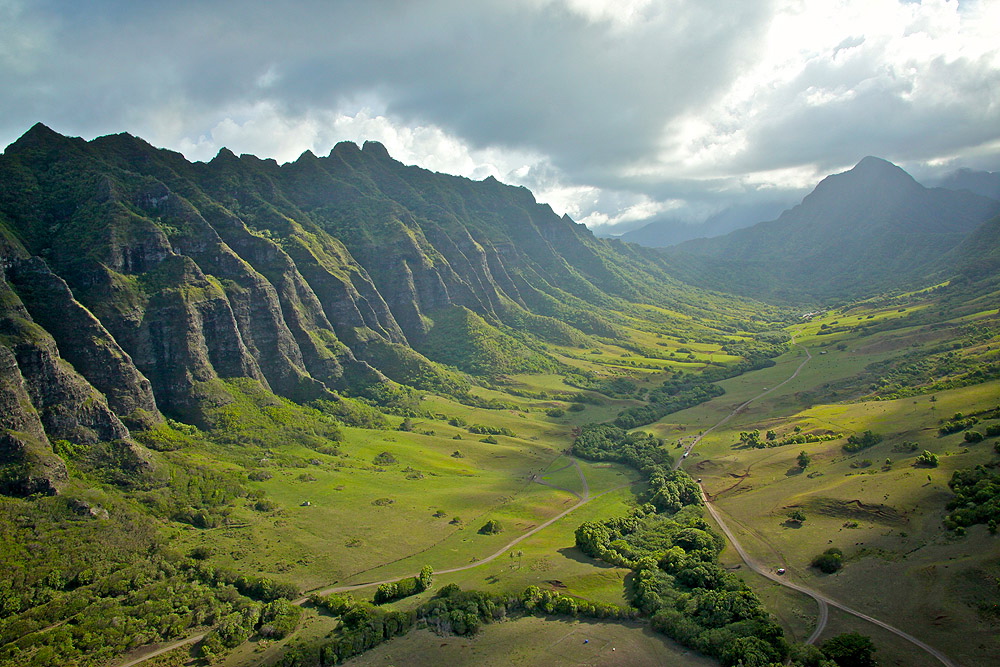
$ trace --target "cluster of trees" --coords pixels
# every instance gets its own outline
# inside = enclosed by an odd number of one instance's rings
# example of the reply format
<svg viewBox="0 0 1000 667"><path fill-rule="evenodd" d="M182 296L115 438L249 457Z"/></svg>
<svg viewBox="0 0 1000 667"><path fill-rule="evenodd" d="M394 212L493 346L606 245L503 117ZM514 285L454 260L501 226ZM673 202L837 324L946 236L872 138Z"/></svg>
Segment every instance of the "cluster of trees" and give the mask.
<svg viewBox="0 0 1000 667"><path fill-rule="evenodd" d="M767 613L761 602L742 580L719 565L718 556L725 543L697 513L695 506L700 500L700 488L685 474L656 463L638 468L651 480L650 501L627 516L582 523L575 532L576 544L585 554L617 566L632 569L632 602L638 612L651 618L652 627L682 644L717 659L726 667L740 665L769 665L790 659L801 665L832 666L834 657L840 655L837 641L832 644L829 652L812 647L789 646L780 625ZM657 457L652 451L636 450L626 434L606 425L584 427L575 447L577 455L629 463ZM674 513L669 517L659 511Z"/></svg>
<svg viewBox="0 0 1000 667"><path fill-rule="evenodd" d="M602 461L616 461L634 468L643 474L649 482L648 501L659 511L675 512L685 505L701 503L700 489L691 477L682 471L671 471L673 459L663 446L663 440L644 432L627 432L621 427L605 424L589 424L584 426L573 444L573 453L581 458Z"/></svg>
<svg viewBox="0 0 1000 667"><path fill-rule="evenodd" d="M312 595L310 603L327 611L340 619L341 623L335 631L321 642L297 646L287 651L278 663L278 667L326 666L339 664L350 658L363 653L394 637L404 635L414 627L418 613L413 610L393 610L377 606L369 602L339 595L324 596Z"/></svg>
<svg viewBox="0 0 1000 667"><path fill-rule="evenodd" d="M937 467L939 464L939 459L937 455L927 450L925 450L922 454L917 456L914 462L916 466L933 467Z"/></svg>
<svg viewBox="0 0 1000 667"><path fill-rule="evenodd" d="M949 347L935 350L913 352L902 357L868 365L862 378L872 395L885 399L903 398L983 383L1000 377L1000 364L994 361L983 363L982 357L972 354L958 354Z"/></svg>
<svg viewBox="0 0 1000 667"><path fill-rule="evenodd" d="M759 664L752 661L759 652L769 656L766 664L780 661L788 655L789 648L781 628L767 613L761 602L742 580L722 568L717 561L723 542L701 518L691 518L682 523L661 519L647 519L643 527L631 536L632 545L646 544L649 551L634 563L634 603L643 613L651 616L652 627L684 645L729 664Z"/></svg>
<svg viewBox="0 0 1000 667"><path fill-rule="evenodd" d="M811 563L812 566L828 574L838 571L843 567L843 551L833 546L815 557Z"/></svg>
<svg viewBox="0 0 1000 667"><path fill-rule="evenodd" d="M641 524L641 518L634 516L629 517L613 517L605 520L584 522L575 530L575 538L576 546L587 555L619 567L626 567L631 569L634 565L634 561L621 554L616 548L622 538L637 531Z"/></svg>
<svg viewBox="0 0 1000 667"><path fill-rule="evenodd" d="M674 378L665 382L661 388L651 391L648 396L649 404L625 409L613 421L614 425L627 430L652 423L667 415L702 403L724 394L724 389L701 376L689 375L680 373Z"/></svg>
<svg viewBox="0 0 1000 667"><path fill-rule="evenodd" d="M468 428L468 433L483 435L501 435L511 437L516 437L515 431L507 427L488 426L479 424L475 424Z"/></svg>
<svg viewBox="0 0 1000 667"><path fill-rule="evenodd" d="M242 594L253 599L268 602L280 599L292 600L297 598L299 594L297 587L290 583L277 581L266 577L244 575L230 569L192 561L181 563L195 578L209 585L216 586L231 586Z"/></svg>
<svg viewBox="0 0 1000 667"><path fill-rule="evenodd" d="M861 435L855 434L848 437L847 442L843 447L845 451L853 453L864 449L872 447L882 442L883 438L880 434L873 433L871 430L865 430Z"/></svg>
<svg viewBox="0 0 1000 667"><path fill-rule="evenodd" d="M377 587L373 600L374 604L381 604L414 595L426 591L433 583L433 570L429 565L425 565L418 575L400 580L396 582L389 582L381 584Z"/></svg>
<svg viewBox="0 0 1000 667"><path fill-rule="evenodd" d="M653 627L688 647L723 660L725 664L765 664L780 661L790 653L781 627L769 616L760 601L739 578L725 571L718 563L718 555L725 543L693 509L700 501L700 488L684 471L672 471L658 463L639 468L652 484L649 502L628 516L584 523L576 531L576 544L586 554L612 564L633 569L633 603L643 615L651 616ZM582 451L609 455L628 443L627 436L636 434L617 433L605 425L584 430L578 439ZM767 655L767 662L753 663L760 655ZM658 511L672 512L671 519Z"/></svg>
<svg viewBox="0 0 1000 667"><path fill-rule="evenodd" d="M18 558L11 573L0 582L0 647L0 665L23 666L62 664L103 664L137 645L176 639L198 626L215 626L203 642L202 653L207 657L241 642L255 632L278 638L291 632L298 623L300 610L277 592L295 593L294 589L261 580L250 581L223 571L207 572L193 561L163 550L149 538L141 526L113 514L111 520L87 522L100 527L101 536L90 544L72 524L61 529L70 535L77 547L60 550L45 567ZM32 589L24 579L44 574L30 597L23 594ZM114 526L114 518L126 520L124 527ZM73 623L59 622L72 617Z"/></svg>
<svg viewBox="0 0 1000 667"><path fill-rule="evenodd" d="M801 432L789 435L779 440L775 431L768 429L762 442L759 430L745 432L740 432L739 437L741 445L759 449L784 446L794 444L804 444L834 440L840 438L840 434L833 433L819 434L812 433L808 434Z"/></svg>
<svg viewBox="0 0 1000 667"><path fill-rule="evenodd" d="M490 519L478 530L479 534L490 535L498 534L503 532L503 526L497 519Z"/></svg>
<svg viewBox="0 0 1000 667"><path fill-rule="evenodd" d="M965 417L962 413L956 413L952 419L943 423L939 430L939 435L947 435L969 429L979 422L978 418L973 416L969 417Z"/></svg>
<svg viewBox="0 0 1000 667"><path fill-rule="evenodd" d="M25 667L58 664L104 664L137 645L175 639L200 626L218 626L218 631L207 638L207 651L217 650L255 631L279 637L295 627L299 610L288 602L299 594L295 586L261 577L246 577L225 568L214 568L202 561L210 551L196 548L188 558L166 547L158 536L157 514L169 517L172 498L191 506L222 511L246 490L235 476L193 466L185 470L164 463L145 488L132 491L141 504L95 488L82 492L27 500L0 498L0 558L6 574L0 581L0 666Z"/></svg>
<svg viewBox="0 0 1000 667"><path fill-rule="evenodd" d="M343 424L349 426L374 430L389 430L389 423L384 414L372 406L362 402L345 397L338 397L338 400L317 399L309 405L324 413L333 417Z"/></svg>
<svg viewBox="0 0 1000 667"><path fill-rule="evenodd" d="M946 506L950 511L945 520L945 525L950 529L984 523L988 525L991 532L996 532L1000 513L1000 472L997 468L979 465L973 468L959 470L954 473L948 484L955 496Z"/></svg>
<svg viewBox="0 0 1000 667"><path fill-rule="evenodd" d="M285 599L278 599L263 605L255 603L245 604L216 620L215 626L199 644L199 652L202 657L210 660L227 649L235 648L249 639L254 632L258 632L261 636L276 639L285 637L295 630L301 617L301 609Z"/></svg>
<svg viewBox="0 0 1000 667"><path fill-rule="evenodd" d="M471 590L465 592L453 583L441 588L434 597L414 610L406 611L390 610L347 595L311 596L310 603L341 619L341 624L333 634L321 642L295 647L288 651L279 663L279 667L306 667L335 665L364 652L391 638L405 634L418 625L426 627L443 634L469 635L477 633L483 625L521 614L540 614L607 619L635 619L639 613L634 609L605 603L595 603L532 586L520 594L503 594Z"/></svg>
<svg viewBox="0 0 1000 667"><path fill-rule="evenodd" d="M648 502L652 503L658 511L671 513L679 511L684 506L701 504L701 492L699 486L686 472L678 470L672 470L662 465L657 465L646 471L648 478Z"/></svg>
<svg viewBox="0 0 1000 667"><path fill-rule="evenodd" d="M788 348L787 344L791 337L785 332L774 331L776 332L766 332L757 336L755 340L747 340L727 342L722 347L723 351L732 356L739 356L751 361L762 359L769 359L782 355Z"/></svg>
<svg viewBox="0 0 1000 667"><path fill-rule="evenodd" d="M628 433L624 428L606 424L588 424L583 426L573 445L572 452L578 457L590 460L619 462L641 471L650 466L664 466L668 468L672 465L673 459L663 447L663 441L650 434L642 432Z"/></svg>

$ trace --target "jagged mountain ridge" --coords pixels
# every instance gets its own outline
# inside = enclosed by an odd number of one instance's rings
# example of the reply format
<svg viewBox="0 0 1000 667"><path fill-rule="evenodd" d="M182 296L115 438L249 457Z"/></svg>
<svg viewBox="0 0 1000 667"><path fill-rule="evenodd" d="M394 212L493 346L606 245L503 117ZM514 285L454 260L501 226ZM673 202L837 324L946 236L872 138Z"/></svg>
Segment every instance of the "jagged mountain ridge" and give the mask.
<svg viewBox="0 0 1000 667"><path fill-rule="evenodd" d="M326 158L307 153L288 165L223 150L209 163L195 163L124 133L84 142L37 124L0 156L0 244L3 347L1 397L5 409L0 457L13 492L53 491L66 476L54 440L98 446L120 468L144 465L142 450L130 439L129 428L144 428L167 417L209 427L212 410L235 400L224 379L246 378L279 395L301 402L346 392L360 394L391 379L438 388L459 381L433 359L473 372L497 373L553 367L533 340L585 346L592 336L615 336L616 325L598 312L633 302L654 302L711 322L720 317L670 276L660 255L631 245L596 239L586 228L536 202L527 189L437 174L395 162L379 143L339 143Z"/></svg>
<svg viewBox="0 0 1000 667"><path fill-rule="evenodd" d="M878 158L866 157L849 171L825 178L799 205L783 213L779 218L717 238L692 240L665 251L682 279L697 285L756 297L803 302L845 297L859 297L921 283L940 270L941 260L985 221L1000 212L1000 202L965 191L923 187L901 168Z"/></svg>

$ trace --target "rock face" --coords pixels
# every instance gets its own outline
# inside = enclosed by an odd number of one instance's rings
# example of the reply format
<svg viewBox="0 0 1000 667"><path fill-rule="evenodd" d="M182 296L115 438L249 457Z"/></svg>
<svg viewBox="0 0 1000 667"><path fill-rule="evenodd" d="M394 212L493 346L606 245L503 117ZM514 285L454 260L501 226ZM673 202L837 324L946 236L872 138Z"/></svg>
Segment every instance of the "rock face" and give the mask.
<svg viewBox="0 0 1000 667"><path fill-rule="evenodd" d="M417 384L449 376L434 360L481 369L483 360L451 353L471 339L497 341L525 364L548 363L503 331L521 330L543 340L576 345L593 335L614 335L615 327L593 312L593 304L611 305L621 298L654 299L688 313L695 306L671 296L672 281L656 253L594 238L585 228L537 203L530 192L489 179L479 182L429 172L393 161L380 144L338 144L326 158L307 153L288 165L222 151L210 163L194 163L125 134L84 142L36 125L0 156L0 243L4 432L3 455L11 490L52 492L66 476L54 442L67 441L76 452L101 443L118 443L120 465L143 467L145 457L130 439L129 428L148 428L166 417L208 426L207 409L234 400L222 380L248 377L266 390L299 402L344 393L361 393L388 379ZM464 328L456 333L443 323L461 320Z"/></svg>
<svg viewBox="0 0 1000 667"><path fill-rule="evenodd" d="M91 447L99 442L108 443L119 465L135 470L148 466L142 449L130 439L129 432L109 406L104 396L61 357L54 339L34 321L7 282L0 283L0 298L5 307L0 317L0 436L0 485L10 493L56 493L67 478L65 464L53 448L52 442L65 441L74 449ZM99 357L99 353L84 352L82 357L88 361ZM109 340L95 337L93 344L96 348ZM101 379L108 379L114 372L101 374ZM68 315L79 314L69 309ZM86 323L95 328L92 320Z"/></svg>

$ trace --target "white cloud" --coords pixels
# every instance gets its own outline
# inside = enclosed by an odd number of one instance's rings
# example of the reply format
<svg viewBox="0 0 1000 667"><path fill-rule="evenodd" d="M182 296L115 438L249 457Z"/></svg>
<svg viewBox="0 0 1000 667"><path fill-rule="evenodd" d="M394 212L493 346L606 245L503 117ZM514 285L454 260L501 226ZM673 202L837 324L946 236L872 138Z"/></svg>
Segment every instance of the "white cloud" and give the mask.
<svg viewBox="0 0 1000 667"><path fill-rule="evenodd" d="M940 148L919 137L957 122L967 129L970 149L986 134L995 137L1000 117L996 95L980 77L989 72L995 77L1000 63L1000 47L995 30L1000 23L1000 3L987 1L960 7L954 0L926 0L921 3L900 3L893 0L839 0L821 3L784 0L774 16L756 62L735 78L726 93L666 122L658 158L633 165L630 174L668 176L681 171L700 177L732 177L763 186L782 187L805 180L799 176L847 159L847 152L832 156L837 143L857 157L894 148L898 154L885 156L905 161L921 151L927 160ZM977 95L995 129L976 133L974 126L983 122L982 112L969 108L970 96ZM787 145L776 146L768 141L784 133ZM907 131L913 139L908 147L902 140Z"/></svg>
<svg viewBox="0 0 1000 667"><path fill-rule="evenodd" d="M644 17L645 13L653 3L652 0L562 0L567 9L593 23L607 23L618 28L624 28L641 21Z"/></svg>
<svg viewBox="0 0 1000 667"><path fill-rule="evenodd" d="M66 134L87 136L126 131L198 159L210 159L220 147L287 161L307 150L323 155L338 140L379 140L400 161L478 179L488 175L531 188L538 200L593 224L621 222L655 210L679 218L762 196L794 199L792 192L871 153L906 165L997 166L1000 162L1000 0L758 0L480 0L476 2L334 3L312 0L281 4L259 0L220 0L210 3L122 3L112 0L71 3L0 0L0 140L12 141L38 120Z"/></svg>
<svg viewBox="0 0 1000 667"><path fill-rule="evenodd" d="M492 175L502 182L529 187L539 202L549 204L557 214L565 214L592 227L608 227L643 220L680 205L679 201L659 202L643 194L604 189L590 185L568 184L565 176L540 154L498 147L472 148L460 139L433 125L409 126L367 109L354 113L313 111L300 117L289 116L275 103L260 103L249 107L234 109L221 121L196 136L168 136L161 131L159 139L165 143L178 146L188 159L208 161L224 146L234 152L274 158L280 162L293 161L306 150L322 157L339 141L352 141L360 144L367 140L381 142L393 158L405 164L414 164L427 169L480 180ZM179 114L164 114L163 128L175 133L184 131L175 122Z"/></svg>

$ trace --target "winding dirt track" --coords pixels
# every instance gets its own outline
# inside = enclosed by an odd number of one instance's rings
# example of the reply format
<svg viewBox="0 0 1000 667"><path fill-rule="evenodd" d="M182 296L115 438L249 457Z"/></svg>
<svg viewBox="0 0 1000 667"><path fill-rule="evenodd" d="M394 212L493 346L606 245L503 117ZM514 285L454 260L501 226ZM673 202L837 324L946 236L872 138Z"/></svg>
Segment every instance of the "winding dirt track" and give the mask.
<svg viewBox="0 0 1000 667"><path fill-rule="evenodd" d="M555 489L568 492L576 496L579 500L576 504L511 541L494 553L480 560L461 566L449 569L435 570L435 574L447 574L475 568L494 560L516 545L559 520L577 509L589 501L611 492L631 485L632 483L621 484L591 497L589 490L589 486L577 460L573 459L572 463L551 473L563 470L571 465L575 467L581 480L582 493L578 493L570 489L556 486L543 480L537 476L532 477L532 481ZM327 588L316 593L323 595L332 593L345 592L362 588L395 582L413 575L406 575L394 578L345 586ZM308 598L302 598L293 603L302 605Z"/></svg>
<svg viewBox="0 0 1000 667"><path fill-rule="evenodd" d="M449 569L436 570L434 574L448 574L478 567L494 560L516 545L571 513L590 501L616 490L630 486L638 482L625 483L591 496L588 482L576 458L571 463L548 474L561 471L571 466L575 467L581 482L581 492L557 486L542 479L537 475L532 477L531 481L559 490L565 491L572 494L578 498L578 503L514 539L494 553L472 563ZM166 644L149 652L117 665L117 667L133 667L157 656L183 646L195 643L203 639L207 633L202 633ZM416 573L388 579L330 588L312 592L321 595L348 591L395 582L414 575ZM300 606L308 601L308 597L301 597L291 603Z"/></svg>
<svg viewBox="0 0 1000 667"><path fill-rule="evenodd" d="M818 608L818 617L816 627L805 643L812 644L817 640L827 625L830 605L879 626L916 645L948 667L960 667L943 653L911 635L871 616L855 610L825 595L782 577L754 561L745 550L699 484L704 504L749 569L781 585L807 595L816 601ZM591 500L632 484L628 483L614 487L594 496L590 495L588 483L577 460L573 459L571 464L552 472L558 472L572 465L576 467L581 481L582 493L556 486L535 476L532 481L553 488L569 492L579 499L576 504L516 538L492 554L480 560L458 567L434 571L438 574L454 573L478 567L494 560L521 542L566 516ZM807 356L789 377L775 386L765 390L738 406L724 418L697 436L685 450L685 456L710 432L720 427L755 401L769 394L796 378L801 370L813 358L808 349L800 346ZM151 658L182 646L200 641L206 634L202 633L163 646L145 655L120 664L117 667L133 667ZM353 590L398 581L412 575L405 575L396 578L328 588L316 592L322 595ZM297 605L303 605L309 598L303 597L292 602ZM673 466L677 470L686 459L682 456Z"/></svg>
<svg viewBox="0 0 1000 667"><path fill-rule="evenodd" d="M706 435L725 424L731 419L749 406L753 402L769 394L778 389L797 377L802 368L813 358L808 349L800 346L796 346L805 351L806 357L789 377L780 383L763 391L739 405L724 418L712 426L702 432L685 448L683 456L676 461L674 465L674 470L679 469L685 458L702 439Z"/></svg>
<svg viewBox="0 0 1000 667"><path fill-rule="evenodd" d="M702 498L708 510L748 568L757 573L781 585L807 595L817 602L818 610L817 625L805 643L812 644L820 637L829 619L829 607L832 606L883 628L912 643L927 652L947 667L958 667L957 663L950 660L945 654L913 636L880 620L851 608L823 594L778 575L769 568L761 565L751 558L722 517L718 509L712 504L699 482ZM812 356L807 348L799 346L806 354L806 359L801 362L791 376L773 388L768 389L739 405L724 418L701 434L686 448L685 453L689 453L698 442L708 433L724 424L755 401L779 388L796 377L804 366L811 360ZM674 466L676 470L686 459L682 457Z"/></svg>

